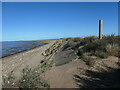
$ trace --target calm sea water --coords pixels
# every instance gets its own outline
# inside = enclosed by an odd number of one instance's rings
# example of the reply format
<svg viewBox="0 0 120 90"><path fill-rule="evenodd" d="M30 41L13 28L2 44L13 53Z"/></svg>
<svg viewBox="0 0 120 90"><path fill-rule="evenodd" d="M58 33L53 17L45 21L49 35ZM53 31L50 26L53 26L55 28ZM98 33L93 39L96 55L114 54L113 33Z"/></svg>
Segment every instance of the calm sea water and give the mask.
<svg viewBox="0 0 120 90"><path fill-rule="evenodd" d="M34 44L41 41L19 41L17 42L0 42L0 48L2 45L2 48L0 50L0 58L3 57L14 54L20 52L34 48L39 46L47 44L47 43L40 44L36 44L36 45Z"/></svg>

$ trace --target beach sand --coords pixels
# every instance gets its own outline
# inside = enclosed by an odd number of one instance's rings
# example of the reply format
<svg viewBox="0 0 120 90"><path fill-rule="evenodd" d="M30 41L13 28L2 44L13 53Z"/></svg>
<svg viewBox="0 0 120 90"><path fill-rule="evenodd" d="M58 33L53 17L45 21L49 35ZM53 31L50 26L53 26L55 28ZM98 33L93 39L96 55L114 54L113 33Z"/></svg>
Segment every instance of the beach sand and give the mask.
<svg viewBox="0 0 120 90"><path fill-rule="evenodd" d="M40 64L40 61L44 59L44 55L43 57L42 53L56 42L56 40L49 40L48 44L35 48L34 49L28 50L24 52L19 53L14 55L9 56L2 59L2 75L6 76L12 71L17 75L19 76L22 69L26 67L27 66L31 67L31 68L36 66Z"/></svg>

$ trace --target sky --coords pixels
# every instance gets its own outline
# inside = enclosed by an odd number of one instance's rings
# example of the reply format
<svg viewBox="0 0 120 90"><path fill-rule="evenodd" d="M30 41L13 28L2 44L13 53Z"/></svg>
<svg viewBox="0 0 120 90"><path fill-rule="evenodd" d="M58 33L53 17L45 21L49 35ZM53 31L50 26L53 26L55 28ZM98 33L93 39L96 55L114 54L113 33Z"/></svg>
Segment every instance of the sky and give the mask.
<svg viewBox="0 0 120 90"><path fill-rule="evenodd" d="M80 37L93 36L98 36L99 24L99 20L102 19L103 21L103 35L118 34L118 3L116 2L15 2L3 2L2 7L2 37L3 41L9 41L28 40L34 40L53 39L71 37Z"/></svg>

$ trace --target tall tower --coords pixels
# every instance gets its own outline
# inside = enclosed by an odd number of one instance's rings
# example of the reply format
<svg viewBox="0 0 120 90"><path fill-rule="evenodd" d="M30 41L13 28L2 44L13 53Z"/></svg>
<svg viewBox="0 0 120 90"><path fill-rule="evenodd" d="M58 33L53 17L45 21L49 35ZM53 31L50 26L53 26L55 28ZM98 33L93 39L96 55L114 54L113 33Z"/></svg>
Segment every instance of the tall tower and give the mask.
<svg viewBox="0 0 120 90"><path fill-rule="evenodd" d="M103 20L99 20L99 39L102 39L102 28Z"/></svg>

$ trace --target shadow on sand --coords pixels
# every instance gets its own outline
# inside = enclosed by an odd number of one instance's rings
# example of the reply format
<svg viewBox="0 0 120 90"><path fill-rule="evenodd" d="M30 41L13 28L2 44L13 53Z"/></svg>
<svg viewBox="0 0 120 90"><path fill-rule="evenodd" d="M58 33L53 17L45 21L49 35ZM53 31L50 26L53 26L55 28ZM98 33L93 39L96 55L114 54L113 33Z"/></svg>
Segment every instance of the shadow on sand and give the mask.
<svg viewBox="0 0 120 90"><path fill-rule="evenodd" d="M111 67L107 67L106 66L107 70L104 70L97 72L89 70L86 70L84 74L85 75L74 75L74 78L77 85L81 88L120 88L120 69L118 66L118 69L110 68ZM116 63L118 64L119 67L120 64L120 63Z"/></svg>

